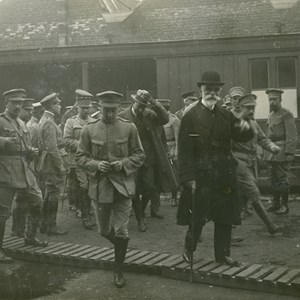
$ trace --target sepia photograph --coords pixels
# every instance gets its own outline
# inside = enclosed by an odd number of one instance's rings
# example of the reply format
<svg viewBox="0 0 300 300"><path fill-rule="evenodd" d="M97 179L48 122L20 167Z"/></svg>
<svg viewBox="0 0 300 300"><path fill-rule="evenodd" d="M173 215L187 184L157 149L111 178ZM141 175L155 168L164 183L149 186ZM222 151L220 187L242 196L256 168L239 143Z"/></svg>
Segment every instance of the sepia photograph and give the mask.
<svg viewBox="0 0 300 300"><path fill-rule="evenodd" d="M258 300L297 300L300 296L300 0L0 0L0 300L40 299L45 300Z"/></svg>

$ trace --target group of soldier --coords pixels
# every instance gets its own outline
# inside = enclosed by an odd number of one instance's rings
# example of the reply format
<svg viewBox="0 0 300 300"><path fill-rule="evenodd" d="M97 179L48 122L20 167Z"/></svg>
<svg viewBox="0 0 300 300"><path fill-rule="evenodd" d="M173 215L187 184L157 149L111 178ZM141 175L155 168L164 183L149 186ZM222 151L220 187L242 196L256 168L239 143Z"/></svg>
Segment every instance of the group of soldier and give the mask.
<svg viewBox="0 0 300 300"><path fill-rule="evenodd" d="M114 284L118 287L123 287L125 282L122 271L129 241L128 226L131 208L133 208L140 232L146 232L145 211L150 201L150 217L161 219L165 217L160 213L160 193L171 192L171 206L178 206L177 224L188 226L183 257L187 262L191 262L205 224L211 220L215 223L214 238L215 261L237 267L240 263L230 257L233 225L241 223L241 212L252 215L252 206L271 234L282 231L282 226L272 223L268 213L288 214L288 209L290 163L294 158L297 141L297 133L293 114L281 106L283 90L267 89L270 107L268 130L266 136L254 119L256 96L245 92L242 87L232 87L224 100L223 108L219 106L221 89L224 83L216 71L204 72L198 85L200 92L189 92L182 95L184 108L173 115L170 111L171 99L154 99L147 90L138 90L132 97L131 101L122 101L124 95L113 91L107 91L97 94L95 102L93 95L83 90L75 90L75 104L68 108L57 125L61 109L61 101L56 93L48 95L39 102L27 98L25 89L15 89L3 93L6 109L0 116L0 263L13 262L2 248L5 224L10 215L11 207L13 216L12 233L25 239L25 244L44 248L48 242L37 239L36 233L39 226L40 233L51 235L62 235L68 233L57 226L57 212L59 200L63 200L66 188L68 189L69 207L81 218L84 229L93 229L95 219L99 234L111 242L115 250ZM257 155L259 146L265 150L264 159L269 160L272 170L272 178L273 204L266 210L261 202L257 179ZM177 203L179 187L181 187L179 203Z"/></svg>

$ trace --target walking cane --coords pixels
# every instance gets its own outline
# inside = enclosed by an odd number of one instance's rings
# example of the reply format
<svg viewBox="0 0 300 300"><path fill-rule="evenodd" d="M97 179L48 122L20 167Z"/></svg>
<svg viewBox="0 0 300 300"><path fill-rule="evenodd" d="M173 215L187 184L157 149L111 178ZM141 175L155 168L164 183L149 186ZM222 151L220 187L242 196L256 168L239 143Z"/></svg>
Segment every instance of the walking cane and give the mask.
<svg viewBox="0 0 300 300"><path fill-rule="evenodd" d="M192 186L192 204L191 221L191 236L192 234L191 241L191 252L190 269L190 277L189 279L190 283L193 283L193 257L194 243L195 225L195 197L196 183L197 182L193 181Z"/></svg>

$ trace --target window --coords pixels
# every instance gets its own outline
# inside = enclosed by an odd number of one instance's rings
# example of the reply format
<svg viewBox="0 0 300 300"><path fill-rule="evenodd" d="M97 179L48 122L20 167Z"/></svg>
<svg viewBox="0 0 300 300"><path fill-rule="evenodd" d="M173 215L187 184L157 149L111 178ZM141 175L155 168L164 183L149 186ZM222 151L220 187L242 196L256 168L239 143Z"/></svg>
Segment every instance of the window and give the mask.
<svg viewBox="0 0 300 300"><path fill-rule="evenodd" d="M278 83L278 87L281 88L295 88L296 86L296 62L294 58L281 58L277 60L277 65Z"/></svg>
<svg viewBox="0 0 300 300"><path fill-rule="evenodd" d="M264 90L268 88L269 86L269 63L267 59L256 59L250 61L250 70L251 86L251 90Z"/></svg>

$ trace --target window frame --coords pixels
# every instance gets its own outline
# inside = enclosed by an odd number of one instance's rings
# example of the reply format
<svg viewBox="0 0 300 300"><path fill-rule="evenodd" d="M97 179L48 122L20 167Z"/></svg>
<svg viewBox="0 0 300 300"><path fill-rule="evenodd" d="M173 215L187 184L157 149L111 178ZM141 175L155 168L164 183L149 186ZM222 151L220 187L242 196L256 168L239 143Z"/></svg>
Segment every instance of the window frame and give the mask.
<svg viewBox="0 0 300 300"><path fill-rule="evenodd" d="M293 56L283 56L279 57L276 57L275 61L276 67L276 84L278 88L285 89L297 89L297 57ZM280 86L279 81L279 61L282 60L289 60L287 59L295 61L294 62L295 78L295 82L294 86Z"/></svg>
<svg viewBox="0 0 300 300"><path fill-rule="evenodd" d="M270 57L262 57L258 58L253 58L249 59L249 72L250 90L253 91L259 91L268 89L270 86ZM253 88L252 75L252 62L255 61L266 61L267 63L267 77L268 75L267 82L267 87L263 88Z"/></svg>

